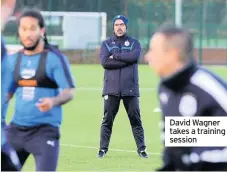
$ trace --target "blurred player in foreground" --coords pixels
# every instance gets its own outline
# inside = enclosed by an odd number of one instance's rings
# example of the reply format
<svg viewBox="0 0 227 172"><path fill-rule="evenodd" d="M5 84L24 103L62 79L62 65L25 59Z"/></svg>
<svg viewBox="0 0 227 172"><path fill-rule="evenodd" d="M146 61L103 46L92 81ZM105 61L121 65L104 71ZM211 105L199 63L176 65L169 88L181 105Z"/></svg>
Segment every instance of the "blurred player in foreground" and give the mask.
<svg viewBox="0 0 227 172"><path fill-rule="evenodd" d="M69 62L67 58L58 50L52 47L47 40L43 16L39 11L32 9L23 12L19 18L18 25L18 32L21 43L25 49L11 56L8 61L10 71L8 73L7 77L11 79L8 84L8 91L10 99L15 92L16 100L14 115L10 124L6 129L6 135L9 142L16 150L21 163L23 165L30 154L33 154L35 161L37 171L55 171L57 167L59 154L59 145L60 133L59 129L62 122L62 105L73 99L74 93L74 84Z"/></svg>
<svg viewBox="0 0 227 172"><path fill-rule="evenodd" d="M5 44L3 36L1 38L1 88L1 171L16 171L20 170L20 165L19 160L16 153L10 146L7 142L4 131L5 125L5 119L8 106L8 104L6 101L5 83L7 79L5 76L7 70L6 66L7 51L5 47ZM16 0L1 0L1 31L3 30L5 25L7 22L13 11L15 6Z"/></svg>
<svg viewBox="0 0 227 172"><path fill-rule="evenodd" d="M150 43L150 47L145 57L146 61L152 66L156 73L162 78L159 87L159 96L163 117L163 124L165 116L227 116L227 86L221 79L209 71L198 66L193 57L193 41L191 36L186 30L172 26L165 25L152 36ZM208 170L219 171L223 170L227 171L227 147L166 147L164 150L164 166L157 171L173 171L177 170L181 171L185 170L190 171L210 171Z"/></svg>

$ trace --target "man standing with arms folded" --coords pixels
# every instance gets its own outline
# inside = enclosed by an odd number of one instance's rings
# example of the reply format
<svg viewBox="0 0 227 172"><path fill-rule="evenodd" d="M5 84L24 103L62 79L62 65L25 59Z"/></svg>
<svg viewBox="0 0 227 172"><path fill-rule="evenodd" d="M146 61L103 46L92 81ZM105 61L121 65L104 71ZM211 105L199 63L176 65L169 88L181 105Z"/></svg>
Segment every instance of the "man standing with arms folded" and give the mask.
<svg viewBox="0 0 227 172"><path fill-rule="evenodd" d="M123 15L119 15L114 18L112 22L114 31L114 35L108 39L103 42L101 46L100 55L101 64L105 70L104 77L104 85L103 92L102 96L104 97L104 115L101 127L100 142L100 147L98 155L100 158L104 157L108 150L114 120L119 109L120 102L121 98L128 115L132 129L133 134L136 142L137 148L138 153L141 158L146 158L148 157L145 151L146 148L144 138L144 131L140 117L139 98L138 70L138 66L141 50L140 43L136 39L131 37L126 34L127 28L128 19Z"/></svg>

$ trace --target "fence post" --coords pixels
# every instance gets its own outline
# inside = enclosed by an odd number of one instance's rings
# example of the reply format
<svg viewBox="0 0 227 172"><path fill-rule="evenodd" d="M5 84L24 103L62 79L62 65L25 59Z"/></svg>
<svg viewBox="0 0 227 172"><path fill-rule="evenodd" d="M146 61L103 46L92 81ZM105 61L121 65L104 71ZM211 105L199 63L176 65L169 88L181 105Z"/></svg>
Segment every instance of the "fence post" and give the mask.
<svg viewBox="0 0 227 172"><path fill-rule="evenodd" d="M98 8L98 10L97 8L98 12L101 12L101 2L102 1L98 0L98 6L97 4Z"/></svg>
<svg viewBox="0 0 227 172"><path fill-rule="evenodd" d="M175 22L176 26L182 27L182 0L175 0Z"/></svg>
<svg viewBox="0 0 227 172"><path fill-rule="evenodd" d="M52 3L51 2L53 1L49 0L48 1L48 12L51 12L52 10ZM50 28L51 25L52 26L52 16L50 14L48 17L50 22L49 25L49 27L49 28L53 29L52 28L51 26ZM51 36L48 38L49 40L50 43L52 39L51 40ZM50 31L51 34L51 29Z"/></svg>
<svg viewBox="0 0 227 172"><path fill-rule="evenodd" d="M200 25L199 23L200 30L200 34L199 38L200 36L199 40L200 38L199 45L199 63L202 64L203 60L203 56L202 58L203 54L203 7L204 3L203 5L203 0L201 0L200 7Z"/></svg>
<svg viewBox="0 0 227 172"><path fill-rule="evenodd" d="M149 10L153 12L153 6L152 1L148 3L147 6L147 47L145 48L149 49L149 45L150 39L152 35L152 32L151 34L152 30L152 23L153 15L149 15Z"/></svg>

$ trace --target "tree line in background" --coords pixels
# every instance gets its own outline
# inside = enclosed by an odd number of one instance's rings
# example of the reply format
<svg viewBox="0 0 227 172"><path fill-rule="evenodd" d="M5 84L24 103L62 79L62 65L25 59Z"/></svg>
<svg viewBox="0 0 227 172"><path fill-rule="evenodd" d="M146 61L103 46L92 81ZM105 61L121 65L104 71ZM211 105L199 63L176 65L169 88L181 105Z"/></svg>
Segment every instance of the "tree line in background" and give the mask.
<svg viewBox="0 0 227 172"><path fill-rule="evenodd" d="M107 34L108 36L112 34L112 27L111 22L113 17L118 14L123 14L129 17L129 33L132 35L141 39L145 38L150 37L154 30L164 22L174 22L175 18L175 0L37 0L17 0L16 11L18 15L25 7L35 7L43 11L63 11L86 12L107 12ZM201 32L209 37L227 37L227 0L182 0L183 4L182 9L183 14L182 19L184 26L189 28L199 35ZM10 26L5 29L4 34L9 35L12 33L15 33L15 23L10 23ZM57 31L55 27L48 26L48 32L57 35L62 32L59 28ZM147 40L145 40L145 44L147 44Z"/></svg>
<svg viewBox="0 0 227 172"><path fill-rule="evenodd" d="M161 20L166 17L166 15L172 14L174 17L175 4L175 0L38 0L40 1L34 0L17 0L16 10L20 10L26 7L36 7L44 11L69 11L92 12L107 12L109 20L113 18L116 14L122 14L129 15L130 11L140 18L147 19L149 20L150 16L158 17ZM192 14L193 8L196 13L195 15L199 15L200 10L197 9L202 8L205 14L206 12L207 20L221 22L222 19L226 17L227 5L227 0L191 0L189 1L183 1L183 11L186 15L182 17L186 19ZM157 16L157 11L164 8L162 15L159 12ZM154 10L157 8L159 10Z"/></svg>

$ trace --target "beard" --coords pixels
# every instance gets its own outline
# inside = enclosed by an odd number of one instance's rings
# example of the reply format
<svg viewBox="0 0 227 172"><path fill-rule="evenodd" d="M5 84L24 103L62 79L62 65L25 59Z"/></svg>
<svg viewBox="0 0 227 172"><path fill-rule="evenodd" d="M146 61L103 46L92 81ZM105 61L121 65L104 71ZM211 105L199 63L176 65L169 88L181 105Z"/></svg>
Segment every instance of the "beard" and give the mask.
<svg viewBox="0 0 227 172"><path fill-rule="evenodd" d="M25 50L27 50L31 51L35 50L39 43L41 39L41 37L38 39L37 40L34 44L35 45L29 46L25 46L21 41L21 43L23 46Z"/></svg>
<svg viewBox="0 0 227 172"><path fill-rule="evenodd" d="M119 31L113 33L118 37L122 37L127 33L121 30L117 30ZM120 31L120 34L119 32Z"/></svg>

